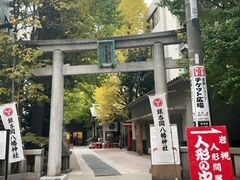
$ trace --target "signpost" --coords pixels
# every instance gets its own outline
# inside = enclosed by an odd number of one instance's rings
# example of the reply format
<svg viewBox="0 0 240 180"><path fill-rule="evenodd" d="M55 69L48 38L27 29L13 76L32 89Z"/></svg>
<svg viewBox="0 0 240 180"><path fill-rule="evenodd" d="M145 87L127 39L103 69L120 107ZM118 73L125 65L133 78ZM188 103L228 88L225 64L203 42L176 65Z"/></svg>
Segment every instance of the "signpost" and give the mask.
<svg viewBox="0 0 240 180"><path fill-rule="evenodd" d="M188 147L190 166L191 175L191 179L196 180L234 180L233 168L229 150L229 145L228 143L226 127L224 126L214 126L210 127L195 127L187 128L187 135Z"/></svg>
<svg viewBox="0 0 240 180"><path fill-rule="evenodd" d="M211 125L210 114L208 96L206 79L206 75L204 66L197 65L199 66L195 66L191 67L190 71L191 81L191 94L192 104L193 118L194 126L198 127L205 126L209 126Z"/></svg>

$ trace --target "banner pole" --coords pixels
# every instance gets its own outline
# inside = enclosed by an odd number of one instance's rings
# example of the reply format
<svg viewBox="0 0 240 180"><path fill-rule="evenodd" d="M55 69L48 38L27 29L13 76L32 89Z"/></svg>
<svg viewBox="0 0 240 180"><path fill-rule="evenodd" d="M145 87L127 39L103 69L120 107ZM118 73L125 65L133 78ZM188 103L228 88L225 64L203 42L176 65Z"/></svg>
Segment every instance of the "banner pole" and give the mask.
<svg viewBox="0 0 240 180"><path fill-rule="evenodd" d="M9 139L10 134L10 130L6 130L7 134L6 139L6 147L5 162L5 180L8 180L8 171L9 157L9 143L10 137Z"/></svg>

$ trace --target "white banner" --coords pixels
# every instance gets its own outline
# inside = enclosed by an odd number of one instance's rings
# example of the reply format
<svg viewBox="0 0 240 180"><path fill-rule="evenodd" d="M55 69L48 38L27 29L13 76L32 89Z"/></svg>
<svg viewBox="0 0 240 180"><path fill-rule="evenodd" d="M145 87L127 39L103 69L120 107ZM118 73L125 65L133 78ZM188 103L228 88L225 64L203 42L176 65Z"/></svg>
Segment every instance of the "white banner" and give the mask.
<svg viewBox="0 0 240 180"><path fill-rule="evenodd" d="M161 161L161 155L160 151L157 151L157 147L158 147L160 142L159 139L156 134L156 127L155 129L154 125L150 125L150 134L151 152L151 157L152 165L159 165L164 164ZM180 153L178 137L177 125L175 123L174 125L170 125L171 129L172 136L173 142L173 146L172 151L173 149L174 159L173 164L180 164Z"/></svg>
<svg viewBox="0 0 240 180"><path fill-rule="evenodd" d="M163 95L159 95L149 96L150 103L154 122L155 132L156 135L151 137L152 142L156 142L151 147L151 152L154 157L157 164L174 164L173 152L172 147L172 140L170 128L168 111L167 107L166 98L166 94L161 94Z"/></svg>
<svg viewBox="0 0 240 180"><path fill-rule="evenodd" d="M7 135L7 131L0 131L0 160L5 160L6 156L6 143Z"/></svg>
<svg viewBox="0 0 240 180"><path fill-rule="evenodd" d="M16 109L15 103L11 103L9 104L5 104L1 106L0 107L0 113L5 129L9 129L10 130L10 134L9 141L10 139L9 146L9 163L13 163L19 161L24 160L23 150L21 137L20 132L18 117Z"/></svg>
<svg viewBox="0 0 240 180"><path fill-rule="evenodd" d="M206 75L204 66L194 66L190 69L191 83L191 96L192 102L193 118L194 124L196 127L205 126L209 126L211 125L210 114L209 105L207 88Z"/></svg>

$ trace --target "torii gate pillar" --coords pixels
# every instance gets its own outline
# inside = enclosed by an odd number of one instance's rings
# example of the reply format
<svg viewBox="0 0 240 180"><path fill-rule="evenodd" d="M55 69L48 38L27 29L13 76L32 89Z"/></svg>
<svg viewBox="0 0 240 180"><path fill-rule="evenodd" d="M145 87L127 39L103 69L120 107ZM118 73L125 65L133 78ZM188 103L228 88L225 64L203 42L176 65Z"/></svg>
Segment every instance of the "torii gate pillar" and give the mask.
<svg viewBox="0 0 240 180"><path fill-rule="evenodd" d="M64 60L63 52L60 50L54 50L53 53L52 77L51 103L50 120L49 144L47 176L41 178L41 180L57 179L62 180L67 178L67 176L65 175L61 175L61 168L62 144L62 140L63 118L63 108L64 86L63 65L63 58Z"/></svg>
<svg viewBox="0 0 240 180"><path fill-rule="evenodd" d="M155 94L161 94L166 93L167 95L167 80L165 68L165 64L164 45L160 42L158 42L153 44L153 51L154 71L154 78L155 90ZM164 180L181 179L181 166L176 164L171 164L169 165L152 165L151 170L152 176L152 180ZM166 100L168 106L168 97Z"/></svg>

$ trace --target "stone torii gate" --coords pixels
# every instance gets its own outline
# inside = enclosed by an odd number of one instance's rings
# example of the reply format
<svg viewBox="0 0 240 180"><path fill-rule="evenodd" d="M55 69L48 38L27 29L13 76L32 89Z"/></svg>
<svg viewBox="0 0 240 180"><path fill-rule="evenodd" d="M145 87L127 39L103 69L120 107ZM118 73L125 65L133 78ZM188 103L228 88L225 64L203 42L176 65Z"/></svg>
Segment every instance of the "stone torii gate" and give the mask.
<svg viewBox="0 0 240 180"><path fill-rule="evenodd" d="M166 31L168 32L147 33L145 34L128 36L107 38L115 41L115 49L135 48L142 47L153 47L153 60L150 60L142 62L132 62L120 64L116 64L116 66L111 68L101 68L97 65L80 65L76 66L64 65L64 52L80 52L97 50L97 40L73 40L69 39L63 40L43 40L25 41L25 45L39 47L45 52L53 52L53 61L52 66L36 69L32 72L35 76L52 76L51 104L50 119L49 147L47 176L40 179L66 179L66 175L61 175L61 165L62 143L63 110L64 82L64 76L71 75L91 74L102 73L130 72L143 71L154 71L155 92L160 94L167 93L167 84L165 68L175 68L178 66L172 61L167 61L165 66L164 47L166 45L178 44L177 31Z"/></svg>

